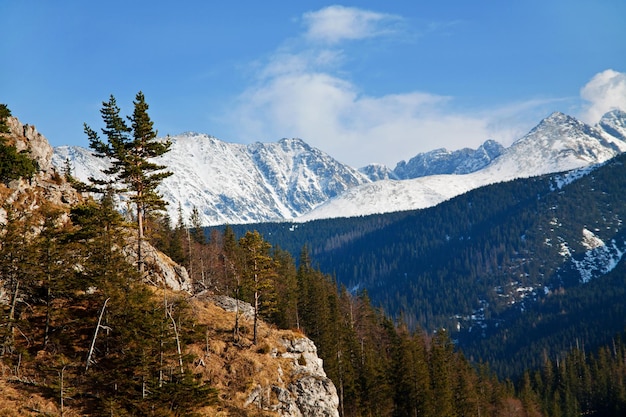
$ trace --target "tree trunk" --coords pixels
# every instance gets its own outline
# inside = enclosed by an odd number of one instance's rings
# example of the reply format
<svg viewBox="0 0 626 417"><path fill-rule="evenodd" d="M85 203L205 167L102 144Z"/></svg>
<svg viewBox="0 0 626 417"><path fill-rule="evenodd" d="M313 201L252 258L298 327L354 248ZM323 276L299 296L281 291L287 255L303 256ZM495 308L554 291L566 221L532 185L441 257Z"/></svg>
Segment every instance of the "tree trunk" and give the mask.
<svg viewBox="0 0 626 417"><path fill-rule="evenodd" d="M142 254L142 242L144 238L143 221L143 209L142 205L139 201L137 204L137 211L138 233L137 251L138 269L142 276L143 275L144 269L144 264Z"/></svg>
<svg viewBox="0 0 626 417"><path fill-rule="evenodd" d="M88 371L95 346L96 341L99 329L100 329L102 320L106 306L110 298L107 298L104 303L102 308L94 334L91 345L88 355L86 363L85 372L87 372Z"/></svg>
<svg viewBox="0 0 626 417"><path fill-rule="evenodd" d="M181 376L185 375L184 374L184 371L181 346L179 335L177 328L177 326L172 314L171 311L167 310L167 314L171 320L173 327L175 335L177 348L177 352L179 361L179 368Z"/></svg>

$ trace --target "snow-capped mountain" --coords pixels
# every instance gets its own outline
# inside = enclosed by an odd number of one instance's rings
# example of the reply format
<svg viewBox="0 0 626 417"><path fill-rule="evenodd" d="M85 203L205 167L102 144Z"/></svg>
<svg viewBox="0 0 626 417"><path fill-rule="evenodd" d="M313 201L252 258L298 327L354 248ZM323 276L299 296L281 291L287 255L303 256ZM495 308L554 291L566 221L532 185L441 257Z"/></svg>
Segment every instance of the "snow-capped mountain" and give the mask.
<svg viewBox="0 0 626 417"><path fill-rule="evenodd" d="M475 188L497 182L575 169L605 161L626 150L626 112L613 111L606 114L596 126L592 127L560 112L555 112L543 120L526 135L515 142L481 169L462 175L434 175L399 181L387 179L374 183L364 184L349 190L340 196L329 201L298 219L304 221L324 218L343 217L416 209L429 207ZM414 160L423 165L424 158L418 155ZM434 154L443 154L447 158L450 153L443 151L434 151ZM487 142L482 147L489 146L496 150L498 145L492 145ZM461 163L456 166L471 166Z"/></svg>
<svg viewBox="0 0 626 417"><path fill-rule="evenodd" d="M492 140L488 140L476 150L466 149L451 151L440 149L417 155L407 162L401 161L393 171L383 165L372 165L358 170L340 163L330 156L298 139L283 139L275 143L256 143L248 145L228 143L204 134L188 133L170 137L172 144L171 150L157 160L175 174L164 180L159 190L168 202L169 216L176 221L179 207L187 220L193 207L197 207L204 225L232 224L286 220L303 221L322 218L346 217L429 207L480 186L513 179L569 170L604 161L626 150L626 112L616 110L606 114L596 126L592 127L557 111L542 121L526 135L507 148ZM88 149L63 146L55 149L53 163L60 171L70 161L73 174L81 180L100 175L107 162L92 155Z"/></svg>
<svg viewBox="0 0 626 417"><path fill-rule="evenodd" d="M502 154L505 148L500 144L493 140L488 140L475 150L468 148L452 151L442 148L428 152L419 154L412 158L407 162L403 161L399 162L393 172L397 179L410 179L432 175L451 174L466 174L477 171L485 167L495 159Z"/></svg>
<svg viewBox="0 0 626 417"><path fill-rule="evenodd" d="M166 166L174 174L163 181L159 190L168 204L168 212L173 221L177 220L179 203L185 219L189 219L193 207L197 207L204 225L247 223L267 221L296 217L350 188L370 181L365 175L352 168L338 162L326 154L308 145L300 139L284 139L274 143L257 143L245 145L224 142L207 135L195 133L187 133L171 137L172 145L170 151L155 161ZM64 167L66 159L70 161L73 175L84 182L91 176L98 178L108 162L92 155L90 149L62 146L55 149L52 163L60 169Z"/></svg>

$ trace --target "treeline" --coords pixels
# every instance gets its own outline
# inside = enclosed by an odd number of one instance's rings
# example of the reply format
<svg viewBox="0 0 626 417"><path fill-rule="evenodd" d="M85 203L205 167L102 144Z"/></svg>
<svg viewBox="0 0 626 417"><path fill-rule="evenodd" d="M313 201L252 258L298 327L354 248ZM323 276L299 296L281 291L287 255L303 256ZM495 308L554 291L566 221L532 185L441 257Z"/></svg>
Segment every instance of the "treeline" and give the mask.
<svg viewBox="0 0 626 417"><path fill-rule="evenodd" d="M546 361L540 370L524 373L519 385L519 390L521 398L539 402L548 416L576 416L617 417L626 415L626 348L623 337L613 338L610 345L602 347L594 353L585 352L584 346L577 346L569 353L561 357Z"/></svg>

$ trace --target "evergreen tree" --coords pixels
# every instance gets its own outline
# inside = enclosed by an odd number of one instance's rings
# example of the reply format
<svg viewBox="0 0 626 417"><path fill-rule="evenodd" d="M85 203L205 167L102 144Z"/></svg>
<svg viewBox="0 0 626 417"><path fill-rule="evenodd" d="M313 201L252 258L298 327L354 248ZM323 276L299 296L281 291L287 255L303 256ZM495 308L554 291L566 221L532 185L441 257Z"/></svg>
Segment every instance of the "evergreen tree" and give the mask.
<svg viewBox="0 0 626 417"><path fill-rule="evenodd" d="M191 236L195 242L200 243L205 243L205 237L203 228L202 223L200 218L200 214L197 207L194 205L191 213L189 221L191 230Z"/></svg>
<svg viewBox="0 0 626 417"><path fill-rule="evenodd" d="M80 274L85 285L91 285L93 289L88 297L90 339L92 346L84 363L85 375L81 378L86 391L96 398L98 411L104 416L116 412L125 415L186 415L199 406L215 402L215 392L210 386L198 381L190 374L186 365L189 361L182 348L193 325L193 317L184 299L169 299L164 292L162 297L154 295L154 291L141 282L138 271L128 264L122 251L125 233L125 224L120 214L115 210L112 193L107 193L100 202L89 201L74 208L71 213L71 219L78 228L71 236L74 241L83 243Z"/></svg>
<svg viewBox="0 0 626 417"><path fill-rule="evenodd" d="M294 260L288 252L278 249L274 249L273 257L276 261L276 277L274 284L276 295L276 312L271 321L281 328L292 329L297 327L297 304L298 300L297 287L297 273Z"/></svg>
<svg viewBox="0 0 626 417"><path fill-rule="evenodd" d="M440 330L435 335L433 339L430 355L430 368L432 388L437 398L435 406L440 417L455 417L454 378L454 368L453 347L446 330Z"/></svg>
<svg viewBox="0 0 626 417"><path fill-rule="evenodd" d="M0 134L6 133L10 133L10 130L7 124L8 117L12 116L11 115L11 112L6 104L1 104L0 102Z"/></svg>
<svg viewBox="0 0 626 417"><path fill-rule="evenodd" d="M166 203L158 193L156 189L163 179L173 174L163 170L167 167L151 162L151 159L160 156L169 151L172 141L158 141L156 132L153 127L153 123L147 113L148 107L143 93L139 92L135 97L133 114L128 119L132 125L129 126L119 114L120 110L112 94L108 102L103 102L101 113L105 126L102 130L108 141L103 141L95 131L85 124L85 131L89 140L89 145L98 157L108 157L111 161L111 167L103 172L109 176L108 181L97 181L92 179L93 183L97 185L115 184L120 182L127 187L117 191L122 192L127 192L131 201L135 207L135 215L137 223L137 249L138 269L143 272L142 244L144 237L144 224L146 216L152 211L164 209Z"/></svg>
<svg viewBox="0 0 626 417"><path fill-rule="evenodd" d="M264 240L257 231L245 233L247 234L239 240L245 264L245 268L243 272L244 284L244 294L250 294L255 312L254 313L253 345L258 343L258 324L259 316L262 310L265 316L271 316L275 311L275 291L273 282L276 275L276 263L271 257L269 252L271 247L269 243Z"/></svg>

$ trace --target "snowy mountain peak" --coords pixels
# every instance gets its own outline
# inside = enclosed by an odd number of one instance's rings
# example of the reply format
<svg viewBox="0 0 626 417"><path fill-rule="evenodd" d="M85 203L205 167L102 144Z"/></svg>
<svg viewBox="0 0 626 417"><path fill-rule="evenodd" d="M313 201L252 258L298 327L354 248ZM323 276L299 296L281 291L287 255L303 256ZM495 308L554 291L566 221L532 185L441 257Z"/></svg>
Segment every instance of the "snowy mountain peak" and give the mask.
<svg viewBox="0 0 626 417"><path fill-rule="evenodd" d="M610 135L622 141L626 141L626 112L616 109L605 114L601 119L598 125L602 130L606 132Z"/></svg>
<svg viewBox="0 0 626 417"><path fill-rule="evenodd" d="M170 151L155 161L166 166L174 174L163 181L159 190L167 202L170 219L177 220L179 204L186 219L190 216L193 207L197 207L204 225L246 223L279 220L298 216L311 210L318 205L352 187L370 181L367 177L356 170L340 163L321 151L310 146L300 139L284 139L275 143L256 143L248 145L228 143L211 136L194 132L168 137L173 142ZM91 176L98 177L108 161L96 157L86 148L64 146L55 149L53 163L59 170L63 169L66 159L70 161L74 175L85 182Z"/></svg>
<svg viewBox="0 0 626 417"><path fill-rule="evenodd" d="M195 206L200 213L203 223L207 225L261 222L296 218L300 220L335 217L344 217L428 207L480 186L507 180L575 169L602 162L626 150L626 113L615 110L605 115L597 126L592 127L560 112L555 112L543 120L526 135L507 148L495 141L488 140L475 150L467 148L453 151L439 149L416 155L407 162L401 161L393 171L382 165L374 164L358 170L338 162L329 155L298 138L285 138L277 142L245 144L228 143L206 134L191 132L169 137L172 142L171 150L157 160L175 174L165 180L159 189L169 205L169 216L176 221L179 203L187 219ZM76 147L60 147L55 149L53 163L61 172L67 158L71 162L74 175L84 181L90 176L98 176L107 161L92 156L89 150Z"/></svg>
<svg viewBox="0 0 626 417"><path fill-rule="evenodd" d="M407 162L403 161L399 162L393 172L398 179L409 179L422 177L431 175L450 174L465 174L473 172L483 168L489 164L503 152L504 147L494 140L488 140L475 150L468 148L452 151L442 148L436 149L432 151L418 154Z"/></svg>
<svg viewBox="0 0 626 417"><path fill-rule="evenodd" d="M397 166L404 169L413 164L420 168L436 166L456 153L473 156L454 167L462 167L482 152L487 152L489 162L481 168L462 175L434 175L418 177L401 181L379 181L372 184L365 184L350 190L339 197L328 202L302 217L301 220L352 216L424 208L436 205L448 199L478 187L502 181L572 170L603 162L624 151L614 140L607 139L607 133L598 127L592 127L558 111L543 120L526 135L515 142L508 148L501 150L496 142L488 141L480 148L470 153L465 150L451 152L441 149L418 155L407 163L402 162ZM501 154L491 159L490 150ZM618 113L616 121L626 122Z"/></svg>

